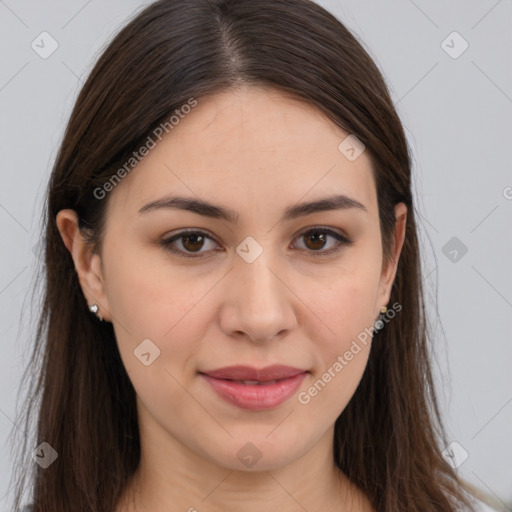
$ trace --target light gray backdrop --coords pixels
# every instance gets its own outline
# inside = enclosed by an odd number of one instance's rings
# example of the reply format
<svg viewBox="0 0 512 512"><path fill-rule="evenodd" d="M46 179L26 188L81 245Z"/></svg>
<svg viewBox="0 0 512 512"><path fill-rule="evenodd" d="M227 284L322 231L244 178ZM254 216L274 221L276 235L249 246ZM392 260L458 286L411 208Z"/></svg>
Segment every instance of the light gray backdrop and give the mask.
<svg viewBox="0 0 512 512"><path fill-rule="evenodd" d="M359 38L385 74L414 154L414 177L423 246L424 276L430 309L437 331L435 351L439 360L436 373L445 420L452 443L446 456L465 478L489 492L503 508L512 501L512 343L510 334L512 315L512 174L511 170L512 124L512 0L455 1L399 0L386 1L326 0L319 2L340 18ZM149 2L126 0L0 0L0 247L0 341L3 356L0 360L0 435L4 442L0 449L0 510L10 511L11 492L8 488L12 465L9 435L15 420L15 401L31 340L32 327L27 313L21 319L21 310L28 307L27 291L34 275L41 203L47 180L72 105L84 79L101 50L124 21ZM440 319L436 319L436 300Z"/></svg>

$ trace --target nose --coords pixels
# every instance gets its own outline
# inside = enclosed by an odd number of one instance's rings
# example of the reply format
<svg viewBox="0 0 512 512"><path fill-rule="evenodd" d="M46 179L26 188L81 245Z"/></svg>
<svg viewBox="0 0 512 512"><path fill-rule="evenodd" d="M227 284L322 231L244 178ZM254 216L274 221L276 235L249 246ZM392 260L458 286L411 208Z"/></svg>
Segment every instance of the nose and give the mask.
<svg viewBox="0 0 512 512"><path fill-rule="evenodd" d="M264 257L265 252L252 263L248 263L241 258L235 262L234 267L229 274L229 281L226 285L226 292L225 299L221 312L220 324L223 331L229 336L241 338L246 337L255 342L261 342L270 341L291 331L297 326L296 309L298 299L290 289L283 270L271 268L269 259Z"/></svg>

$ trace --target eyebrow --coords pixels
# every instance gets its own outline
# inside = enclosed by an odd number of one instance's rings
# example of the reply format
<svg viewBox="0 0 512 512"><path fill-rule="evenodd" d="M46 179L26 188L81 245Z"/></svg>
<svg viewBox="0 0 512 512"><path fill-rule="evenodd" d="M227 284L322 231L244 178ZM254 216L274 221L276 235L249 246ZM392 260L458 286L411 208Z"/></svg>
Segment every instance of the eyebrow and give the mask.
<svg viewBox="0 0 512 512"><path fill-rule="evenodd" d="M240 215L234 210L210 203L203 200L179 196L171 196L155 200L148 203L138 210L138 215L152 211L163 209L177 209L189 211L204 216L216 219L224 220L236 224ZM358 209L358 210L367 211L366 207L358 201L348 196L342 194L340 195L334 195L311 202L304 202L289 206L285 211L279 222L289 221L304 216L324 211L335 210Z"/></svg>

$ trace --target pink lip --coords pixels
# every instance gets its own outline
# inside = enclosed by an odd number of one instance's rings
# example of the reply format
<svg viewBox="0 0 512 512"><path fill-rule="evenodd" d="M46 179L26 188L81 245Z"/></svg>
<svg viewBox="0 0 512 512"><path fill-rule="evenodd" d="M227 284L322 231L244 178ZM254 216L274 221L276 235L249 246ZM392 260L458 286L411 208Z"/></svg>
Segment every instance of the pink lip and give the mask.
<svg viewBox="0 0 512 512"><path fill-rule="evenodd" d="M276 365L278 364L259 369L245 365L240 365L230 366L215 370L211 370L199 372L218 379L231 380L252 380L262 382L289 378L304 372L305 370L283 365Z"/></svg>
<svg viewBox="0 0 512 512"><path fill-rule="evenodd" d="M262 410L277 407L291 397L298 388L307 374L307 372L302 372L290 377L279 380L272 384L244 384L235 380L219 379L207 374L199 374L207 380L217 394L226 401L243 409L252 410ZM258 380L256 379L241 379L244 380Z"/></svg>

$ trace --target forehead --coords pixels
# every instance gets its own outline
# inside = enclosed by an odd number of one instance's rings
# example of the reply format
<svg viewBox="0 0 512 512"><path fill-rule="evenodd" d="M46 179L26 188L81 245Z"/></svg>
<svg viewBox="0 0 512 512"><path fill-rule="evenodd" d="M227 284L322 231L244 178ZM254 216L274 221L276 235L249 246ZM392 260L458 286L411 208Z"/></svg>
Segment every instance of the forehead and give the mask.
<svg viewBox="0 0 512 512"><path fill-rule="evenodd" d="M313 200L335 193L346 194L360 201L370 210L376 206L376 198L371 161L366 151L352 162L339 149L339 145L348 135L311 104L287 97L279 91L266 88L245 87L199 99L189 113L182 116L169 133L162 138L112 192L109 208L136 211L147 202L171 193L192 196L221 203L240 211L258 208L272 209L276 205L276 213L292 203L302 200Z"/></svg>

